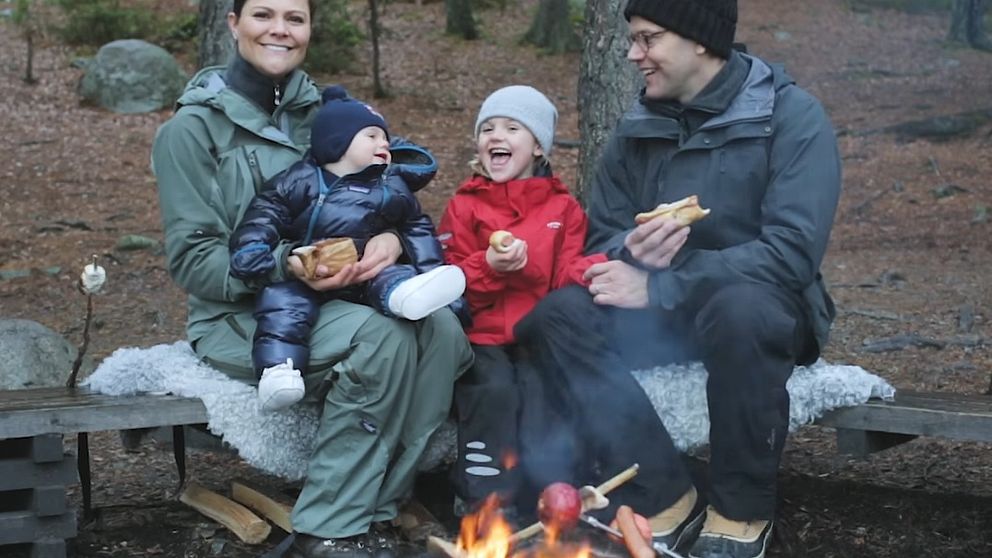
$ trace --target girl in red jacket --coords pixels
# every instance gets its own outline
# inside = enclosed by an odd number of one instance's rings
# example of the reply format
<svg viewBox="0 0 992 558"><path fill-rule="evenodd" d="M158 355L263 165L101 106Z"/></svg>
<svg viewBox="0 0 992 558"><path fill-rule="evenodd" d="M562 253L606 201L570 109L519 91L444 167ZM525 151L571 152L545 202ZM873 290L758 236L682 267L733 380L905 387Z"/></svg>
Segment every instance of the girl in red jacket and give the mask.
<svg viewBox="0 0 992 558"><path fill-rule="evenodd" d="M491 493L499 493L504 504L520 503L521 510L533 511L532 501L524 503L544 483L531 473L542 468L534 465L527 437L536 434L546 422L539 381L515 346L513 328L548 292L572 283L587 284L581 276L591 264L606 261L605 255L582 256L588 222L585 213L564 184L551 173L548 157L551 151L558 112L548 98L533 87L516 85L497 90L484 101L476 121L477 157L470 163L474 174L457 189L440 222L439 237L448 263L460 266L467 279L465 295L474 322L467 332L476 354L474 366L455 383L455 406L458 419L458 460L453 471L455 490L460 499L472 508ZM542 447L533 457L554 455L552 448ZM505 237L502 243L489 241L495 232Z"/></svg>

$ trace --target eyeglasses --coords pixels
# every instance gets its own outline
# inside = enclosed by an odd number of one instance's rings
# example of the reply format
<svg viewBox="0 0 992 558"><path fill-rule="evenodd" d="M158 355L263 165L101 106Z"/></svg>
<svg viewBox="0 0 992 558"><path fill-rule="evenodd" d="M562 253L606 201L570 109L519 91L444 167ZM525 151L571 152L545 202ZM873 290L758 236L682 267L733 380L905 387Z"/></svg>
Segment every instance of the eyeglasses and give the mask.
<svg viewBox="0 0 992 558"><path fill-rule="evenodd" d="M636 44L641 51L646 52L650 50L658 39L669 31L665 29L653 32L643 31L631 34L628 38L630 46Z"/></svg>

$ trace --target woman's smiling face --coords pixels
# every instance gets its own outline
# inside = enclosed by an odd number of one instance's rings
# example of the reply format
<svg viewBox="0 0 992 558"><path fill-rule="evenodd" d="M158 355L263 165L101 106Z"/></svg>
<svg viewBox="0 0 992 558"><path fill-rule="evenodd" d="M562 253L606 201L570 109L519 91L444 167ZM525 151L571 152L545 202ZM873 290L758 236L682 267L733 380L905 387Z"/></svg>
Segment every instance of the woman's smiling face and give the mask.
<svg viewBox="0 0 992 558"><path fill-rule="evenodd" d="M299 66L304 61L311 34L311 17L308 0L247 0L239 16L234 13L228 14L228 24L237 42L239 54L262 74L277 80L281 79Z"/></svg>

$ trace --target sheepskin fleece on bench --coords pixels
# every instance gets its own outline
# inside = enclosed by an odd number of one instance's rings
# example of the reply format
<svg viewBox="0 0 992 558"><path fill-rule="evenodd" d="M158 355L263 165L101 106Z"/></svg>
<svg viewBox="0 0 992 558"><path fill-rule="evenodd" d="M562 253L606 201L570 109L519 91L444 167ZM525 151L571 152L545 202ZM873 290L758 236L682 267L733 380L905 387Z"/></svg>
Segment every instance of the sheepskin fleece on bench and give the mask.
<svg viewBox="0 0 992 558"><path fill-rule="evenodd" d="M259 412L255 389L228 377L198 360L186 341L143 348L121 348L105 359L82 384L95 391L112 395L128 395L142 392L165 393L202 399L207 411L209 429L238 451L246 462L266 472L292 480L303 478L318 423L317 405L299 404L279 413L263 414ZM706 371L699 362L632 372L645 390L676 444L681 450L690 450L707 444L709 425L705 391ZM821 360L810 367L797 367L788 384L791 401L790 431L811 422L830 409L860 404L871 398L891 399L896 391L887 381L856 366L832 365ZM421 470L429 470L455 459L455 430L450 420L435 435L421 463Z"/></svg>

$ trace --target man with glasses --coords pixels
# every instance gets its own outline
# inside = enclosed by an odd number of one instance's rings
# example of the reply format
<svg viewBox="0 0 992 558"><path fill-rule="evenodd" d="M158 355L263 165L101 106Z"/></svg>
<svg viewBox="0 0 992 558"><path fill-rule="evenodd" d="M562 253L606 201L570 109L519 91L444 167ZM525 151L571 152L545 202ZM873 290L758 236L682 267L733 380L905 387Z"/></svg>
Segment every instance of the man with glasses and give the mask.
<svg viewBox="0 0 992 558"><path fill-rule="evenodd" d="M835 134L822 105L780 69L733 48L737 14L736 0L629 0L625 12L631 36L627 58L639 68L645 83L638 100L621 120L604 152L588 194L589 228L588 251L608 253L610 261L589 268L589 288L573 287L551 293L517 329L517 336L538 360L551 386L572 400L562 415L573 417L576 432L591 446L612 447L603 424L655 412L646 396L626 370L700 359L708 372L707 391L710 428L709 490L697 493L662 425L641 443L669 466L655 505L662 513L647 509L654 538L695 558L763 557L775 515L777 471L788 428L789 398L785 385L795 365L814 362L825 342L835 311L819 274L840 193L841 169ZM689 227L664 217L634 226L634 214L695 194L710 215Z"/></svg>

